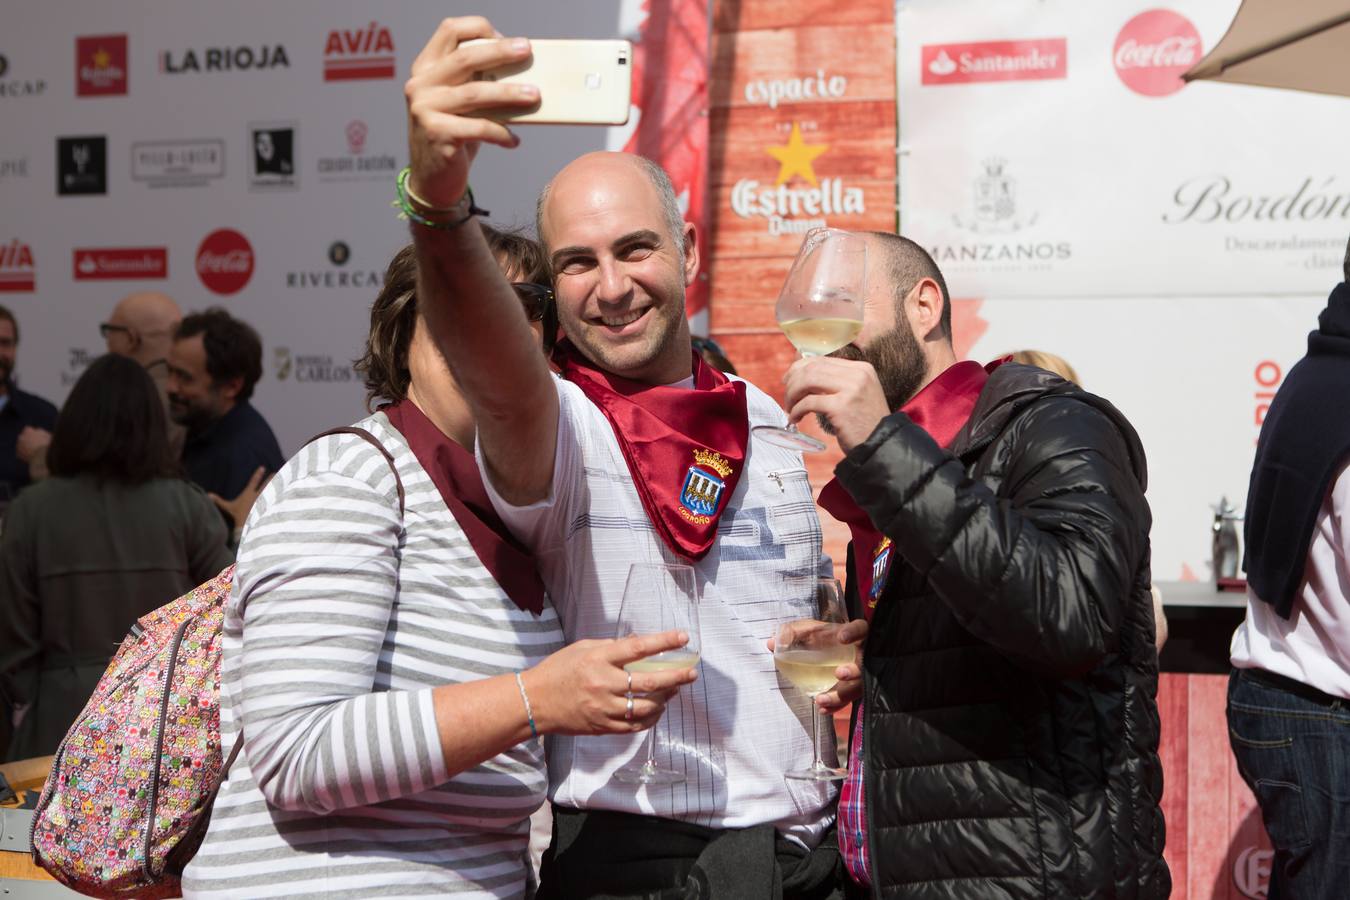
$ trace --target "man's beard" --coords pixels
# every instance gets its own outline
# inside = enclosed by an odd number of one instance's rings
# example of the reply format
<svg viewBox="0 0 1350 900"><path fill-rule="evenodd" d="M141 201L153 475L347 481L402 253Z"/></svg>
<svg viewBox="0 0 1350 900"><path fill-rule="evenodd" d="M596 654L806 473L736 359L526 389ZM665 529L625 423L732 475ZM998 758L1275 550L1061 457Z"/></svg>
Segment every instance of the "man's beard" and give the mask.
<svg viewBox="0 0 1350 900"><path fill-rule="evenodd" d="M926 362L920 344L905 321L901 319L892 330L873 339L866 348L860 349L852 343L828 355L834 358L870 363L877 374L889 410L896 411L917 393L926 376ZM824 416L817 414L817 421L827 434L835 434L834 428Z"/></svg>

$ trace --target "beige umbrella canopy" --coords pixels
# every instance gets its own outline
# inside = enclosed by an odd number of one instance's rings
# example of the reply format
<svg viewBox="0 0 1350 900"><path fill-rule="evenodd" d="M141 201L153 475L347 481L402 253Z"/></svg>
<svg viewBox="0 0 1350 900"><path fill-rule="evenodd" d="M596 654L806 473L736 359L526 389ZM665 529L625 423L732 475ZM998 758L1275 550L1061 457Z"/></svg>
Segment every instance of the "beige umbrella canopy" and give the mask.
<svg viewBox="0 0 1350 900"><path fill-rule="evenodd" d="M1350 0L1243 0L1229 30L1210 53L1181 77L1187 81L1205 79L1350 96Z"/></svg>

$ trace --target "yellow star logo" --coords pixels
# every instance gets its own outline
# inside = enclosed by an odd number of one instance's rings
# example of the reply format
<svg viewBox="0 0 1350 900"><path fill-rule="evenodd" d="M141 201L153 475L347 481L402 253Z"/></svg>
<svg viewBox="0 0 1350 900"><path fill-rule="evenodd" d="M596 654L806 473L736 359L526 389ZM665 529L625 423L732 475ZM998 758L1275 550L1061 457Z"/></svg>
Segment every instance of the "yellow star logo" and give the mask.
<svg viewBox="0 0 1350 900"><path fill-rule="evenodd" d="M814 160L829 149L827 144L809 144L804 141L798 124L794 122L787 145L770 145L765 148L767 153L780 162L780 168L775 184L780 185L786 182L794 175L799 175L808 181L813 186L819 186L812 165Z"/></svg>
<svg viewBox="0 0 1350 900"><path fill-rule="evenodd" d="M104 48L99 48L93 55L93 63L95 68L105 68L109 67L111 60L110 54Z"/></svg>

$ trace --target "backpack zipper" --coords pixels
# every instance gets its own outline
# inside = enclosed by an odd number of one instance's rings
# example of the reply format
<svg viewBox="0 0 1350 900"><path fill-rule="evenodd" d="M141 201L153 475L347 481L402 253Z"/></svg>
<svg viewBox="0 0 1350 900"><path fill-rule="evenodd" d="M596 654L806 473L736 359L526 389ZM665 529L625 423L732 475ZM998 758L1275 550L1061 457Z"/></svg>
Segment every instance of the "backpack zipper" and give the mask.
<svg viewBox="0 0 1350 900"><path fill-rule="evenodd" d="M29 849L36 862L36 850L34 843L37 821L41 813L49 806L57 784L61 774L60 769L73 725L60 742L49 771L48 777L38 803L34 808L29 830ZM113 689L119 688L127 683L130 679L148 666L153 660L153 656L138 664L124 674ZM83 710L76 720L77 723L84 718ZM145 633L142 628L140 634Z"/></svg>
<svg viewBox="0 0 1350 900"><path fill-rule="evenodd" d="M151 870L151 850L155 825L158 796L159 773L162 759L165 728L169 704L171 699L169 687L177 662L177 655L187 627L198 617L194 615L187 618L176 630L171 644L169 660L165 668L163 684L163 692L160 704L158 725L152 762L147 822L144 848L143 871L148 883L154 883L156 877Z"/></svg>

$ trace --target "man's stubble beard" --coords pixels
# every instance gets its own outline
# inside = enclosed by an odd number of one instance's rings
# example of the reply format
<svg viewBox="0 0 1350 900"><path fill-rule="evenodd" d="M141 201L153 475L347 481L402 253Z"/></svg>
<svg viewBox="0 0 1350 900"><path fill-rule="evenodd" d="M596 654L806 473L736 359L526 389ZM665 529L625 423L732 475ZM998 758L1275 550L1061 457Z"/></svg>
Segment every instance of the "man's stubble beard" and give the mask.
<svg viewBox="0 0 1350 900"><path fill-rule="evenodd" d="M878 336L864 349L850 344L830 354L832 358L870 363L876 372L889 410L894 412L917 393L926 376L927 365L921 346L906 322L902 320L889 332ZM824 416L817 414L816 418L822 430L831 435L835 434L834 428Z"/></svg>

